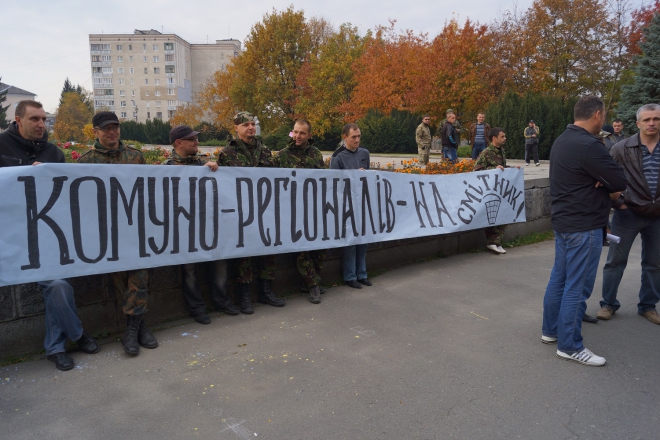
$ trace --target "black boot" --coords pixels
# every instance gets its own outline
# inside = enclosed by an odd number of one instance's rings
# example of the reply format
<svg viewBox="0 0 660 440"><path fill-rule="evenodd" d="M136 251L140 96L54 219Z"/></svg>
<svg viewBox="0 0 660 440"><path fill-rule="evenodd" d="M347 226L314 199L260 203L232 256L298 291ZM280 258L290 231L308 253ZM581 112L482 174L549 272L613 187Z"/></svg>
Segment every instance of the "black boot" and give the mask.
<svg viewBox="0 0 660 440"><path fill-rule="evenodd" d="M127 326L124 334L121 340L124 347L124 352L132 356L139 355L138 333L142 317L141 315L136 316L134 315L127 315Z"/></svg>
<svg viewBox="0 0 660 440"><path fill-rule="evenodd" d="M277 307L283 307L285 304L285 300L276 296L271 290L272 280L262 279L261 282L261 289L258 296L258 302L271 305Z"/></svg>
<svg viewBox="0 0 660 440"><path fill-rule="evenodd" d="M148 329L146 325L142 319L138 330L138 342L140 346L150 349L154 349L158 347L158 342L152 333Z"/></svg>
<svg viewBox="0 0 660 440"><path fill-rule="evenodd" d="M250 286L248 283L236 283L236 288L239 298L239 308L241 313L248 314L253 314L254 312L253 306L251 301L251 297Z"/></svg>
<svg viewBox="0 0 660 440"><path fill-rule="evenodd" d="M321 302L321 295L320 290L318 285L313 285L308 288L309 290L309 294L308 299L311 303L316 304L320 304Z"/></svg>

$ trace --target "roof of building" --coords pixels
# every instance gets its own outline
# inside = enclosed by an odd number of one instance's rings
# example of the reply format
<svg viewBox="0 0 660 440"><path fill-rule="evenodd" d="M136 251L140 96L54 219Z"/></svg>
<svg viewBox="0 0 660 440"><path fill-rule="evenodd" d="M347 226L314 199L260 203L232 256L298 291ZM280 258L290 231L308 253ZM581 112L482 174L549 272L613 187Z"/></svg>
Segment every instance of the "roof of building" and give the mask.
<svg viewBox="0 0 660 440"><path fill-rule="evenodd" d="M37 95L33 93L8 84L2 83L0 81L0 93L4 93L6 90L8 94L30 95L35 96Z"/></svg>

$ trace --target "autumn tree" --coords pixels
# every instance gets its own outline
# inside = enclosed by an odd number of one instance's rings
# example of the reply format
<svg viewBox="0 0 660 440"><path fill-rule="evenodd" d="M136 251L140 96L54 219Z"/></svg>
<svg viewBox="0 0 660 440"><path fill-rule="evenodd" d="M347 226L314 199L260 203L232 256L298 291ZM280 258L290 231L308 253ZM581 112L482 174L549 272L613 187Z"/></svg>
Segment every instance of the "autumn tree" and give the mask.
<svg viewBox="0 0 660 440"><path fill-rule="evenodd" d="M204 113L202 109L198 104L193 104L189 103L184 105L179 105L174 115L170 120L171 126L185 125L193 127L199 124L202 120L204 116Z"/></svg>
<svg viewBox="0 0 660 440"><path fill-rule="evenodd" d="M82 102L87 106L93 114L94 110L93 101L91 92L88 91L79 85L75 86L71 83L67 77L63 86L59 103L60 107L63 103L65 94L70 92L74 92L78 94Z"/></svg>
<svg viewBox="0 0 660 440"><path fill-rule="evenodd" d="M655 0L653 4L644 5L632 12L627 35L628 50L635 55L641 55L642 51L639 45L644 39L644 29L648 27L655 14L660 13L660 0Z"/></svg>
<svg viewBox="0 0 660 440"><path fill-rule="evenodd" d="M54 126L55 137L61 141L70 141L85 142L86 138L83 129L86 124L91 122L93 114L88 107L83 101L79 93L75 92L66 92L62 99L62 103L58 108L56 114L56 120Z"/></svg>
<svg viewBox="0 0 660 440"><path fill-rule="evenodd" d="M642 51L642 55L637 58L634 70L635 75L633 84L624 86L622 96L622 101L618 109L617 114L624 122L627 128L636 131L635 124L637 109L644 104L660 102L660 60L660 13L656 13L652 19L648 27L644 29L644 37L638 45Z"/></svg>

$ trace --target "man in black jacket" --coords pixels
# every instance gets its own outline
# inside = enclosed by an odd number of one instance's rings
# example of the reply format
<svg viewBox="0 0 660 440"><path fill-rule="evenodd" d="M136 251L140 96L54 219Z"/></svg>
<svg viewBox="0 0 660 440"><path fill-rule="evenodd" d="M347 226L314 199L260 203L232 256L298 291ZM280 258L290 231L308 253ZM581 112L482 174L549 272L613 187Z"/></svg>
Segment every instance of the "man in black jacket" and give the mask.
<svg viewBox="0 0 660 440"><path fill-rule="evenodd" d="M558 358L593 366L605 365L605 359L594 354L583 345L581 331L582 319L586 309L586 301L591 294L595 281L603 240L604 229L607 223L611 204L609 199L617 199L626 186L626 177L621 167L615 163L600 140L596 137L604 122L604 106L602 101L594 96L587 96L580 99L574 107L574 124L569 124L563 134L558 137L552 146L550 161L551 222L555 235L555 261L545 294L543 305L542 343L558 343L556 354Z"/></svg>
<svg viewBox="0 0 660 440"><path fill-rule="evenodd" d="M620 307L617 297L617 291L627 264L628 256L632 245L637 235L641 235L642 242L641 285L639 293L638 314L646 318L655 324L660 324L660 317L655 309L660 297L660 191L658 187L660 164L660 104L648 104L641 107L636 114L639 133L614 145L610 152L615 161L622 166L628 179L627 189L613 205L615 209L612 221L612 234L621 237L620 243L611 242L606 264L603 269L603 280L601 308L597 313L598 319L609 320Z"/></svg>
<svg viewBox="0 0 660 440"><path fill-rule="evenodd" d="M67 339L76 341L81 351L89 354L99 352L99 346L94 339L83 332L82 324L77 315L73 289L66 280L52 280L39 282L44 297L46 333L44 344L47 358L55 363L57 368L64 371L74 368L74 360L64 351ZM64 155L55 144L48 143L48 135L45 128L46 114L39 102L27 100L19 102L16 108L15 120L6 131L0 134L0 167L38 165L42 163L65 163Z"/></svg>
<svg viewBox="0 0 660 440"><path fill-rule="evenodd" d="M456 115L452 112L448 112L446 115L446 120L443 125L441 131L441 141L443 152L443 157L448 160L454 162L457 160L457 149L459 145L459 137L458 132L454 126L456 119Z"/></svg>

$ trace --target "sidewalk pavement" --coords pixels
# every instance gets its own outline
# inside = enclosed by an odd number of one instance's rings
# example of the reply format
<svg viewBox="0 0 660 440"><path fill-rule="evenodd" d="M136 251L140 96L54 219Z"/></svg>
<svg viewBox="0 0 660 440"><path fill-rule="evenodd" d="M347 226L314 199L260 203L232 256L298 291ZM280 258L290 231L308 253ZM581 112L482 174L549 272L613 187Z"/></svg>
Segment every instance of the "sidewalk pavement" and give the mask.
<svg viewBox="0 0 660 440"><path fill-rule="evenodd" d="M610 439L657 438L660 387L656 376L660 357L658 327L635 313L640 274L640 243L635 243L620 291L621 308L611 321L583 325L586 346L607 359L605 367L589 367L555 358L556 346L541 344L542 299L555 255L551 241L510 249L503 257L481 252L413 264L373 277L374 285L358 290L342 286L328 289L320 306L310 304L303 295L292 295L283 309L259 305L254 315L228 316L212 313L213 322L205 327L188 318L156 333L161 345L155 350L142 349L137 359L126 356L118 342L105 343L96 356L75 352L76 369L60 373L47 359L0 368L0 420L3 439L251 439ZM597 312L605 248L594 293L588 304L588 313Z"/></svg>

